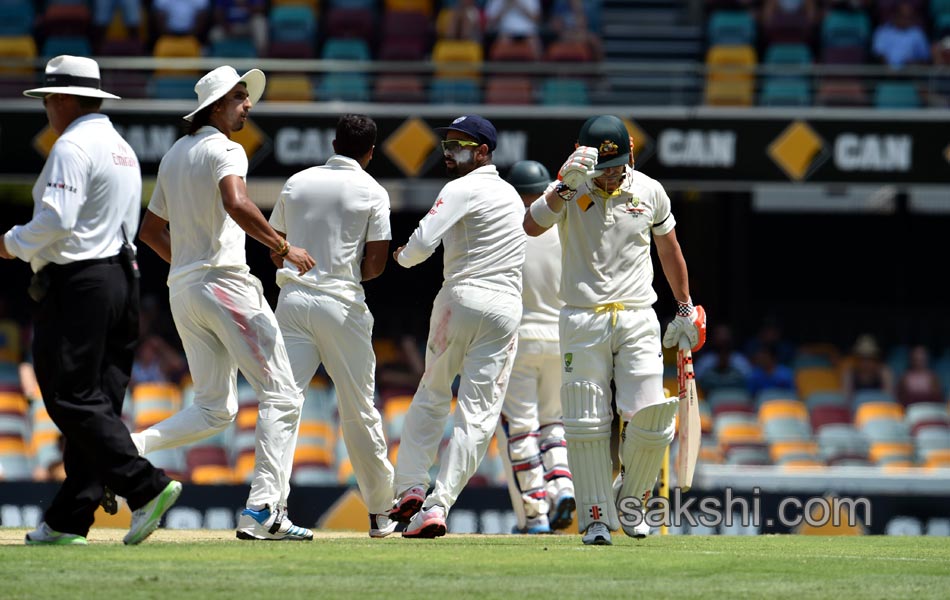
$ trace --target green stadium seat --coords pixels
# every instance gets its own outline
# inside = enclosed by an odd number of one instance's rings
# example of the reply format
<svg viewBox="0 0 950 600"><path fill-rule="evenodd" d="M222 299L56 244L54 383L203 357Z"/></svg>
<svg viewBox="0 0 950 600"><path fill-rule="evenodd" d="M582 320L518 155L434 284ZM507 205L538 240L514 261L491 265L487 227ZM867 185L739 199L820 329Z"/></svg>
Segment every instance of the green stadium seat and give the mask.
<svg viewBox="0 0 950 600"><path fill-rule="evenodd" d="M707 25L707 35L709 45L754 45L756 38L756 23L750 10L716 10L710 16Z"/></svg>
<svg viewBox="0 0 950 600"><path fill-rule="evenodd" d="M909 82L880 82L875 87L873 105L878 108L897 109L910 109L919 108L922 104L920 96L915 85Z"/></svg>

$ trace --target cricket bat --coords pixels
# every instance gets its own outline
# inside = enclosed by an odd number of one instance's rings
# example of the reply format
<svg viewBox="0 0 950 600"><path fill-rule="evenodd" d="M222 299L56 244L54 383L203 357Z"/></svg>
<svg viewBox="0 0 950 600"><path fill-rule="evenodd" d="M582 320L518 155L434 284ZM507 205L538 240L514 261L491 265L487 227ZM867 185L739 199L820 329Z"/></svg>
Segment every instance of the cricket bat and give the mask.
<svg viewBox="0 0 950 600"><path fill-rule="evenodd" d="M700 447L701 439L701 423L698 402L698 398L691 350L687 341L683 340L680 344L677 356L677 370L679 393L679 406L678 410L679 430L679 448L675 465L677 481L682 491L688 491L691 487Z"/></svg>

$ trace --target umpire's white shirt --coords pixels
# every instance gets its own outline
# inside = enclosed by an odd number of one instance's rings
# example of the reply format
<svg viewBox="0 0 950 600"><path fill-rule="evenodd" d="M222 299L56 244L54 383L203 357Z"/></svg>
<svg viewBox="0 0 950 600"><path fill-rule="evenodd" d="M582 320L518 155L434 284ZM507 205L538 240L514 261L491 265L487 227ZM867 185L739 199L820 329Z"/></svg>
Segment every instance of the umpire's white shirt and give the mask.
<svg viewBox="0 0 950 600"><path fill-rule="evenodd" d="M242 146L211 126L204 126L193 135L187 135L179 139L165 155L160 164L155 188L148 209L171 224L170 230L172 259L168 279L169 285L186 275L198 270L218 267L248 271L245 255L245 231L226 213L217 183L226 175L235 175L245 179L248 167L247 157Z"/></svg>
<svg viewBox="0 0 950 600"><path fill-rule="evenodd" d="M519 332L519 340L534 340L557 341L560 310L564 303L559 298L559 286L561 278L561 245L558 231L552 228L537 237L527 237L525 262L523 272L523 315Z"/></svg>
<svg viewBox="0 0 950 600"><path fill-rule="evenodd" d="M576 197L558 215L558 226L563 248L562 274L560 297L569 307L592 308L608 303L618 302L629 308L649 308L656 302L657 298L653 285L653 265L651 255L652 235L666 235L676 226L669 197L659 182L627 166L622 184L613 194L607 194L588 182L578 188Z"/></svg>
<svg viewBox="0 0 950 600"><path fill-rule="evenodd" d="M275 230L284 232L294 245L305 248L315 260L315 266L303 276L298 275L297 268L285 267L277 271L277 284L282 287L288 282L298 283L350 301L363 302L365 298L361 280L361 265L366 241L391 240L389 195L373 177L364 171L356 160L340 155L332 155L325 165L310 168L293 175L285 184L272 212L270 223Z"/></svg>
<svg viewBox="0 0 950 600"><path fill-rule="evenodd" d="M11 228L3 237L9 253L30 262L34 273L49 263L63 264L77 261L110 257L118 254L122 243L121 225L125 225L126 235L130 244L137 233L142 198L140 166L134 151L116 131L107 115L96 113L75 119L57 140L33 188L34 209L31 222Z"/></svg>
<svg viewBox="0 0 950 600"><path fill-rule="evenodd" d="M522 270L525 253L525 235L523 230L524 206L513 186L501 179L495 165L486 165L448 183L442 188L434 205L423 218L398 257L399 265L411 267L424 261L434 252L440 241L444 244L443 287L449 287L459 282L474 283L520 295L522 290Z"/></svg>

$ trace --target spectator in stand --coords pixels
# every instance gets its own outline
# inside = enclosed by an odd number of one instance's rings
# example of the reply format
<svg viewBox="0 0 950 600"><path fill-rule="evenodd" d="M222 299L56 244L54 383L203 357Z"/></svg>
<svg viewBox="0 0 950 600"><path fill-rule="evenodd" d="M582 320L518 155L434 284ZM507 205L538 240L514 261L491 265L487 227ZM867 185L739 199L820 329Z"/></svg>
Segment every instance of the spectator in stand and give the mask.
<svg viewBox="0 0 950 600"><path fill-rule="evenodd" d="M761 391L765 389L788 389L794 396L795 390L794 373L792 369L778 361L776 347L771 344L760 344L753 356L753 367L747 381L747 386L750 393L754 398Z"/></svg>
<svg viewBox="0 0 950 600"><path fill-rule="evenodd" d="M777 362L783 365L790 365L795 356L796 347L784 337L782 326L776 317L770 315L765 317L755 337L751 338L743 347L743 354L748 357L754 357L762 346L770 346Z"/></svg>
<svg viewBox="0 0 950 600"><path fill-rule="evenodd" d="M127 34L131 37L137 37L141 23L141 11L140 0L94 0L92 8L93 12L93 23L94 38L97 42L103 39L117 11L122 11L122 21L126 28Z"/></svg>
<svg viewBox="0 0 950 600"><path fill-rule="evenodd" d="M187 372L187 363L181 355L173 349L171 345L159 336L154 334L148 334L141 339L133 364L130 383L130 387L143 382L168 382L178 384Z"/></svg>
<svg viewBox="0 0 950 600"><path fill-rule="evenodd" d="M450 15L446 22L443 30L438 33L444 39L469 40L482 42L484 34L484 17L475 0L458 0L453 7L449 7Z"/></svg>
<svg viewBox="0 0 950 600"><path fill-rule="evenodd" d="M762 6L761 21L764 25L773 22L773 19L780 18L786 15L795 15L800 13L804 14L809 23L815 23L818 15L816 0L765 0Z"/></svg>
<svg viewBox="0 0 950 600"><path fill-rule="evenodd" d="M534 47L535 53L541 56L542 46L540 35L540 28L542 9L540 0L487 0L485 7L485 14L487 22L487 31L490 37L489 44L496 39L528 39Z"/></svg>
<svg viewBox="0 0 950 600"><path fill-rule="evenodd" d="M880 349L877 342L871 334L862 334L856 341L851 353L850 360L846 361L842 374L842 388L847 398L852 401L855 393L861 389L880 390L894 394L894 377L892 371L881 359Z"/></svg>
<svg viewBox="0 0 950 600"><path fill-rule="evenodd" d="M268 36L268 26L266 14L266 0L213 0L212 24L209 33L209 41L213 42L230 38L250 38L253 42L258 54L263 56L267 48Z"/></svg>
<svg viewBox="0 0 950 600"><path fill-rule="evenodd" d="M209 18L210 0L152 0L152 17L154 21L153 31L156 36L165 35L193 35L202 41L205 35Z"/></svg>
<svg viewBox="0 0 950 600"><path fill-rule="evenodd" d="M576 41L585 43L589 48L594 59L600 61L603 57L603 51L599 32L592 31L583 0L555 0L550 12L549 27L557 41Z"/></svg>
<svg viewBox="0 0 950 600"><path fill-rule="evenodd" d="M906 1L900 3L889 21L880 25L875 29L872 40L872 54L882 62L895 69L899 69L909 64L925 64L931 61L930 43L926 34L918 23L919 18L912 4Z"/></svg>
<svg viewBox="0 0 950 600"><path fill-rule="evenodd" d="M727 325L717 325L713 330L706 352L699 354L695 364L695 373L698 386L707 394L714 389L727 387L732 388L748 388L748 379L752 371L752 366L749 361L742 353L735 349L732 329Z"/></svg>
<svg viewBox="0 0 950 600"><path fill-rule="evenodd" d="M926 347L922 345L917 345L910 349L908 367L900 378L897 387L897 397L900 403L905 406L919 402L943 403L943 385L938 375L930 366L930 355Z"/></svg>

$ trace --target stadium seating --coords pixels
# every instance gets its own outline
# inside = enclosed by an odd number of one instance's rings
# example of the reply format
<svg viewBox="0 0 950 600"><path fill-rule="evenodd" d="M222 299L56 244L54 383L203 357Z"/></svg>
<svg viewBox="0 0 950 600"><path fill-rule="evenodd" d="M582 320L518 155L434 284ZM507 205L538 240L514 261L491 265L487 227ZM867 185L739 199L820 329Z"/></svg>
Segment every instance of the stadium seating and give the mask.
<svg viewBox="0 0 950 600"><path fill-rule="evenodd" d="M0 2L0 36L12 36L31 35L34 23L34 15L33 2L30 0L8 0L10 1Z"/></svg>
<svg viewBox="0 0 950 600"><path fill-rule="evenodd" d="M185 456L187 476L192 483L203 485L229 484L234 480L234 473L230 466L226 449L222 446L201 444L187 449Z"/></svg>
<svg viewBox="0 0 950 600"><path fill-rule="evenodd" d="M813 393L819 391L839 391L841 384L840 377L836 369L829 367L803 367L795 370L794 375L795 382L799 397L805 398L807 403L808 397Z"/></svg>
<svg viewBox="0 0 950 600"><path fill-rule="evenodd" d="M589 45L582 41L562 40L554 40L547 45L544 51L543 60L550 62L580 62L578 63L590 62L594 60L594 55Z"/></svg>
<svg viewBox="0 0 950 600"><path fill-rule="evenodd" d="M720 45L754 45L756 41L756 24L751 12L747 10L734 11L730 10L716 10L710 16L707 23L707 40L711 46Z"/></svg>
<svg viewBox="0 0 950 600"><path fill-rule="evenodd" d="M408 11L391 11L383 14L380 34L379 53L379 60L422 60L428 53L432 47L433 24L423 13Z"/></svg>
<svg viewBox="0 0 950 600"><path fill-rule="evenodd" d="M58 35L67 35L86 36L89 32L91 21L91 9L84 3L49 3L41 16L39 27L45 36Z"/></svg>
<svg viewBox="0 0 950 600"><path fill-rule="evenodd" d="M66 35L54 35L46 38L43 44L41 52L41 56L44 60L48 60L53 57L65 54L76 56L90 56L93 54L91 44L88 38L84 36Z"/></svg>
<svg viewBox="0 0 950 600"><path fill-rule="evenodd" d="M481 100L481 91L477 82L468 78L459 79L453 78L442 78L431 81L429 95L430 102L436 104L478 104Z"/></svg>
<svg viewBox="0 0 950 600"><path fill-rule="evenodd" d="M590 104L590 97L588 84L584 80L568 78L550 77L543 80L540 87L540 96L542 105L555 106L586 106Z"/></svg>
<svg viewBox="0 0 950 600"><path fill-rule="evenodd" d="M432 60L435 64L435 77L466 78L477 79L480 75L480 67L483 61L483 49L480 43L469 40L458 40L440 39L435 42L432 51Z"/></svg>
<svg viewBox="0 0 950 600"><path fill-rule="evenodd" d="M37 46L32 36L25 35L7 36L0 37L0 59L5 59L19 61L23 66L0 66L0 77L17 76L27 76L31 81L35 80L33 65L33 61L37 56Z"/></svg>
<svg viewBox="0 0 950 600"><path fill-rule="evenodd" d="M297 102L305 102L314 100L314 93L312 81L308 75L302 74L278 73L268 77L264 98L269 101L284 102L290 101Z"/></svg>
<svg viewBox="0 0 950 600"><path fill-rule="evenodd" d="M135 431L140 431L173 415L181 408L181 390L176 384L164 382L143 382L133 386L131 392L134 421L133 426Z"/></svg>
<svg viewBox="0 0 950 600"><path fill-rule="evenodd" d="M368 102L370 98L370 90L368 78L365 73L353 72L331 72L324 75L318 86L317 95L320 100L332 100L352 102Z"/></svg>
<svg viewBox="0 0 950 600"><path fill-rule="evenodd" d="M211 42L208 53L209 57L222 58L256 58L258 53L253 41L249 38L245 37L232 37L215 40Z"/></svg>
<svg viewBox="0 0 950 600"><path fill-rule="evenodd" d="M347 38L331 37L325 40L321 53L322 58L328 60L369 61L371 57L370 47L365 40L357 38Z"/></svg>
<svg viewBox="0 0 950 600"><path fill-rule="evenodd" d="M755 82L754 68L758 65L755 49L749 45L717 45L710 48L706 56L707 71L704 96L706 104L717 105L748 106L753 103Z"/></svg>
<svg viewBox="0 0 950 600"><path fill-rule="evenodd" d="M895 402L883 401L875 401L873 402L866 402L856 406L854 421L856 427L862 429L866 423L879 419L887 419L902 423L904 417L903 408Z"/></svg>
<svg viewBox="0 0 950 600"><path fill-rule="evenodd" d="M822 47L841 46L868 46L871 34L871 24L869 16L865 12L859 11L829 10L820 24L821 31L820 38Z"/></svg>
<svg viewBox="0 0 950 600"><path fill-rule="evenodd" d="M403 75L387 74L379 74L375 80L373 94L374 101L382 103L424 103L428 101L423 81L418 75L410 74ZM379 360L379 354L376 359Z"/></svg>
<svg viewBox="0 0 950 600"><path fill-rule="evenodd" d="M507 76L493 76L486 81L484 100L485 104L520 105L528 105L533 103L533 88L530 80L524 78Z"/></svg>
<svg viewBox="0 0 950 600"><path fill-rule="evenodd" d="M865 87L861 80L854 78L835 78L833 79L823 79L819 82L816 94L816 104L823 106L843 106L860 107L869 105L869 98Z"/></svg>
<svg viewBox="0 0 950 600"><path fill-rule="evenodd" d="M38 401L31 407L31 422L32 426L31 445L31 453L36 467L46 472L53 464L62 460L62 454L60 446L61 440L61 432L51 419L43 403Z"/></svg>
<svg viewBox="0 0 950 600"><path fill-rule="evenodd" d="M383 0L384 10L389 11L418 12L424 15L428 18L432 18L434 14L434 4L433 0Z"/></svg>
<svg viewBox="0 0 950 600"><path fill-rule="evenodd" d="M851 410L847 407L842 405L819 405L809 409L809 416L812 427L812 429L816 431L821 427L828 424L852 424Z"/></svg>
<svg viewBox="0 0 950 600"><path fill-rule="evenodd" d="M333 37L348 38L356 38L369 42L375 38L376 18L374 12L368 9L360 8L343 8L335 7L328 9L325 17L326 29Z"/></svg>
<svg viewBox="0 0 950 600"><path fill-rule="evenodd" d="M950 428L950 416L948 416L947 408L944 404L934 403L915 403L906 407L905 422L913 436L918 428L935 425L942 426Z"/></svg>
<svg viewBox="0 0 950 600"><path fill-rule="evenodd" d="M148 97L155 99L196 99L196 94L194 90L197 79L193 76L157 75L148 80Z"/></svg>
<svg viewBox="0 0 950 600"><path fill-rule="evenodd" d="M922 101L916 86L910 82L880 82L875 85L873 103L876 108L901 109L912 109L921 107Z"/></svg>
<svg viewBox="0 0 950 600"><path fill-rule="evenodd" d="M840 461L856 459L867 462L868 441L852 424L833 423L821 426L816 432L820 457L829 464L835 464Z"/></svg>

